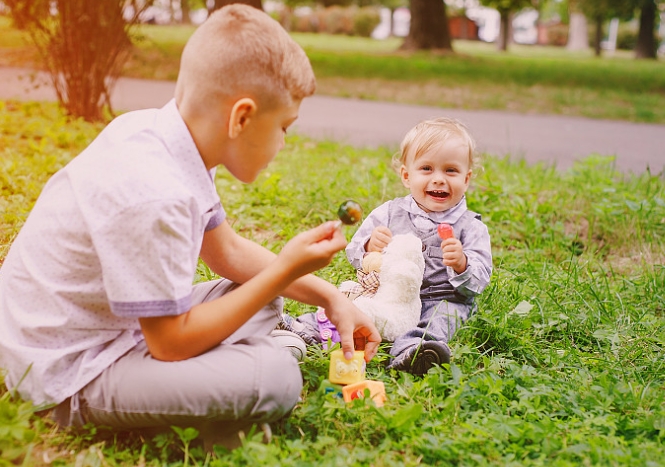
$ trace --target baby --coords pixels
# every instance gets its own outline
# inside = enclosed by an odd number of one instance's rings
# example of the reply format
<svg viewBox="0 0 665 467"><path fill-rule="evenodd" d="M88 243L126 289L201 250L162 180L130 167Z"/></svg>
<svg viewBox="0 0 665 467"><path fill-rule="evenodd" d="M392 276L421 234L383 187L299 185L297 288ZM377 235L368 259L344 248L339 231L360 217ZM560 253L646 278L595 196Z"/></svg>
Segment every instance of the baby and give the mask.
<svg viewBox="0 0 665 467"><path fill-rule="evenodd" d="M457 120L446 118L437 118L421 122L408 132L402 142L399 155L393 164L409 194L389 201L374 209L363 222L346 248L347 257L354 267L361 270L363 258L369 253L383 251L394 235L412 233L422 240L425 270L420 293L422 308L417 326L394 339L390 353L394 357L388 367L418 375L425 374L432 366L450 362L450 351L447 343L461 324L465 322L476 308L475 297L483 291L489 282L492 270L490 239L487 227L480 219L480 215L467 209L465 195L471 179L475 163L474 142L466 127ZM308 334L314 338L317 323L314 314L300 316L290 327L300 334ZM454 236L443 240L438 236L437 228L443 222L453 227Z"/></svg>

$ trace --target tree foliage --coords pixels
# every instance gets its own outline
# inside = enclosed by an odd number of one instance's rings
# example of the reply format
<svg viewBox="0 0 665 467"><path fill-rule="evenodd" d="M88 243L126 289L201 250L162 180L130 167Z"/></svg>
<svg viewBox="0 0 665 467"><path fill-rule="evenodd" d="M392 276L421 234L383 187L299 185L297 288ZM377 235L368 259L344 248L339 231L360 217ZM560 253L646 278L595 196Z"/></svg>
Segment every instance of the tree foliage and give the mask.
<svg viewBox="0 0 665 467"><path fill-rule="evenodd" d="M639 27L635 54L636 58L644 58L655 59L657 55L657 43L655 29L659 6L663 0L577 0L581 11L596 24L596 54L600 55L600 39L602 35L602 25L608 19L615 17L624 20L628 20L637 16L639 20Z"/></svg>
<svg viewBox="0 0 665 467"><path fill-rule="evenodd" d="M107 113L112 114L110 99L110 89L118 77L122 66L127 58L132 46L130 36L131 28L138 23L140 15L151 2L135 0L128 2L124 0L5 0L16 23L27 31L38 52L43 65L48 72L59 102L70 115L92 121L102 121Z"/></svg>
<svg viewBox="0 0 665 467"><path fill-rule="evenodd" d="M601 43L603 36L603 24L608 20L612 18L618 18L623 20L627 20L633 17L635 9L633 0L581 0L579 3L579 8L594 25L595 29L594 38L594 49L596 57L601 55Z"/></svg>

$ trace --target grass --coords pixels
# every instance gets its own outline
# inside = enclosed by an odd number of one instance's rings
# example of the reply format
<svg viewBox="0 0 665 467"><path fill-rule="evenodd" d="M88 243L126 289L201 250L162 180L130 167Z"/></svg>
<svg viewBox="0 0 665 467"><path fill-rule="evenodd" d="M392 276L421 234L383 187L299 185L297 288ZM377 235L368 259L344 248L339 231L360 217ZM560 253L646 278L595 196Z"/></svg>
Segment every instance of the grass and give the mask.
<svg viewBox="0 0 665 467"><path fill-rule="evenodd" d="M665 124L665 65L663 61L635 60L632 53L623 51L601 58L592 57L591 51L574 53L560 47L549 47L512 45L508 53L498 53L493 44L469 41L454 41L455 54L428 52L406 53L398 51L401 39L395 38L383 41L354 37L293 33L294 39L301 44L309 56L318 79L320 94L453 108L506 110L524 113L547 113ZM172 80L176 79L181 51L187 39L195 29L190 26L145 26L138 31L135 52L123 71L126 76ZM36 63L34 53L24 42L22 34L11 28L8 18L0 17L0 65L32 66Z"/></svg>
<svg viewBox="0 0 665 467"><path fill-rule="evenodd" d="M452 365L435 369L421 379L385 370L386 348L368 367L368 377L385 382L389 401L380 409L360 400L348 405L319 389L327 374L327 352L311 347L302 369L305 384L301 400L289 419L273 426L274 440L266 446L251 434L240 449L230 452L220 449L211 457L190 443L191 433L182 430L152 439L113 434L92 428L77 432L58 432L46 421L33 414L35 407L0 390L0 464L52 465L363 466L416 466L420 465L509 466L660 466L665 434L665 180L656 174L626 175L615 171L612 159L590 156L566 171L486 155L483 173L473 181L468 204L482 214L492 236L495 266L491 284L480 297L478 313L454 336ZM328 142L315 142L293 135L272 165L251 185L242 185L221 169L216 183L234 229L275 251L297 232L332 218L341 199L353 198L367 209L404 192L395 174L391 172L389 149L361 150ZM67 121L52 104L0 103L0 249L1 259L48 177L79 152L101 128L78 121ZM336 284L354 275L342 253L318 274ZM295 315L312 309L289 300L285 306ZM199 280L210 274L201 266Z"/></svg>

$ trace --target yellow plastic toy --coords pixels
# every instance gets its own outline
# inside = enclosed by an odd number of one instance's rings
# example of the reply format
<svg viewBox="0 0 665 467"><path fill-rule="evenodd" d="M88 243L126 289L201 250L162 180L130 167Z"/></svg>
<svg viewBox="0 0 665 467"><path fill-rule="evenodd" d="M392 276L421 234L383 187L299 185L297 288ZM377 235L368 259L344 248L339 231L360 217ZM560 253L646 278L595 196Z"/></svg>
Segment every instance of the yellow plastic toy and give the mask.
<svg viewBox="0 0 665 467"><path fill-rule="evenodd" d="M370 393L370 397L374 402L377 407L382 407L387 398L386 395L384 383L380 381L366 380L342 387L342 392L343 398L345 402L350 402L355 399L365 397L365 389L369 389Z"/></svg>
<svg viewBox="0 0 665 467"><path fill-rule="evenodd" d="M360 382L365 380L365 371L366 365L364 359L364 351L355 351L351 360L346 360L341 349L338 349L331 352L330 360L329 379L330 383L345 385Z"/></svg>

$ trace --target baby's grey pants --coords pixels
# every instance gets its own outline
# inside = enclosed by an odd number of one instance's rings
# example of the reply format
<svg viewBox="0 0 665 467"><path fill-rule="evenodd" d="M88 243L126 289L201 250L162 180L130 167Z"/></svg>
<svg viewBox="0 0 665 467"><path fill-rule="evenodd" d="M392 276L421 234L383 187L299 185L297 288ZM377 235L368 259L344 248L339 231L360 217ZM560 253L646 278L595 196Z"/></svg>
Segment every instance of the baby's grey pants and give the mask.
<svg viewBox="0 0 665 467"><path fill-rule="evenodd" d="M422 299L422 304L420 320L416 327L395 339L390 351L390 355L397 356L408 349L421 344L422 341L431 340L442 342L447 344L459 327L466 322L473 310L473 305L462 304L445 301L438 299Z"/></svg>

